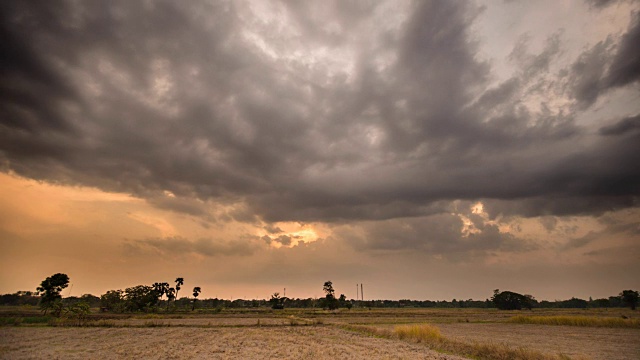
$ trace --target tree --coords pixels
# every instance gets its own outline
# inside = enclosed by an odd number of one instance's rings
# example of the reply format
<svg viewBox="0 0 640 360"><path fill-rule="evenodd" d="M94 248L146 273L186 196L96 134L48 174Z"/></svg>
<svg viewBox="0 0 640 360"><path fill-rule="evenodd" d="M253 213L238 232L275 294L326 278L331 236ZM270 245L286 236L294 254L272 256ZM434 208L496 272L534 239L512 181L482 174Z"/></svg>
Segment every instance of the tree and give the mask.
<svg viewBox="0 0 640 360"><path fill-rule="evenodd" d="M328 310L333 310L338 308L338 300L336 299L334 294L335 292L333 288L332 283L331 281L328 281L324 283L323 287L323 291L324 291L326 295L325 296L323 307L330 309Z"/></svg>
<svg viewBox="0 0 640 360"><path fill-rule="evenodd" d="M158 301L166 294L169 288L169 284L167 282L163 282L161 283L157 282L152 285L157 295L158 299Z"/></svg>
<svg viewBox="0 0 640 360"><path fill-rule="evenodd" d="M631 310L635 310L639 300L639 292L637 291L629 290L625 290L620 293L620 296L623 303L631 308Z"/></svg>
<svg viewBox="0 0 640 360"><path fill-rule="evenodd" d="M65 311L67 316L69 316L77 321L76 326L80 326L84 325L90 313L90 304L83 301L81 301L74 304L70 304Z"/></svg>
<svg viewBox="0 0 640 360"><path fill-rule="evenodd" d="M68 286L69 282L69 278L66 274L56 273L42 281L40 285L36 290L41 297L40 302L40 307L43 311L45 315L49 309L54 309L56 302L61 302L62 297L60 294L62 290ZM56 313L59 317L59 312Z"/></svg>
<svg viewBox="0 0 640 360"><path fill-rule="evenodd" d="M332 283L331 281L328 281L324 283L323 288L324 293L325 291L326 296L329 296L334 297L334 294L335 292L333 288Z"/></svg>
<svg viewBox="0 0 640 360"><path fill-rule="evenodd" d="M275 293L271 295L271 297L269 301L272 305L272 309L284 309L284 298L281 297L279 292L275 292Z"/></svg>
<svg viewBox="0 0 640 360"><path fill-rule="evenodd" d="M158 298L158 294L155 290L153 286L140 285L130 288L126 288L124 293L125 305L126 310L135 312L136 311L147 311L154 306L157 302Z"/></svg>
<svg viewBox="0 0 640 360"><path fill-rule="evenodd" d="M176 293L174 288L169 288L166 293L167 299L167 309L168 311L171 301L175 301L175 293Z"/></svg>
<svg viewBox="0 0 640 360"><path fill-rule="evenodd" d="M201 290L201 288L199 287L194 287L193 290L193 294L194 298L192 306L192 311L194 311L198 295L200 294Z"/></svg>
<svg viewBox="0 0 640 360"><path fill-rule="evenodd" d="M125 299L122 290L110 290L103 294L100 298L100 304L101 308L108 311L117 312L123 312L125 309Z"/></svg>
<svg viewBox="0 0 640 360"><path fill-rule="evenodd" d="M339 305L341 307L345 307L347 302L346 296L343 294L342 293L338 299Z"/></svg>
<svg viewBox="0 0 640 360"><path fill-rule="evenodd" d="M531 309L535 300L531 295L523 295L509 291L505 291L501 292L497 289L496 289L492 298L491 299L498 309L503 310L520 310L523 308Z"/></svg>
<svg viewBox="0 0 640 360"><path fill-rule="evenodd" d="M178 293L181 288L181 287L184 283L184 279L181 277L177 277L175 281L176 284L175 289L175 297L177 300L178 296Z"/></svg>

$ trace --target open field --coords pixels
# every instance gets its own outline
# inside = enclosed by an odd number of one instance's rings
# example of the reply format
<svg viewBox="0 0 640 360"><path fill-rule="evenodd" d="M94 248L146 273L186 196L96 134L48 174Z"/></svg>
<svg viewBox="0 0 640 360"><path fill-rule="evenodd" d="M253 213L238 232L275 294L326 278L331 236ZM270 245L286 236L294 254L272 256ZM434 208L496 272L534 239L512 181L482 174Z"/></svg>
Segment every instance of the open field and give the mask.
<svg viewBox="0 0 640 360"><path fill-rule="evenodd" d="M439 354L419 345L385 339L368 337L329 326L286 327L190 328L186 327L134 328L0 328L1 350L2 359L40 359L47 358L84 359L88 358L99 359L191 359L195 358L228 359L409 359L457 360L461 357Z"/></svg>
<svg viewBox="0 0 640 360"><path fill-rule="evenodd" d="M431 324L438 328L444 341L472 346L498 346L528 350L541 356L523 359L560 359L559 353L575 359L640 359L640 328L543 325L510 323L510 319L519 315L548 317L555 316L584 316L600 319L626 318L630 321L637 321L639 314L626 309L595 310L568 310L500 311L489 309L358 309L331 312L314 309L288 309L281 311L266 309L237 310L229 309L214 313L138 314L113 314L93 313L83 326L50 326L67 324L42 318L32 309L0 309L0 317L7 326L0 327L0 359L44 358L185 358L242 359L254 358L325 359L333 358L410 359L459 359L460 357L440 354L429 349L433 345L426 342L419 343L393 335L397 325ZM353 325L362 326L388 335L379 336L346 329Z"/></svg>

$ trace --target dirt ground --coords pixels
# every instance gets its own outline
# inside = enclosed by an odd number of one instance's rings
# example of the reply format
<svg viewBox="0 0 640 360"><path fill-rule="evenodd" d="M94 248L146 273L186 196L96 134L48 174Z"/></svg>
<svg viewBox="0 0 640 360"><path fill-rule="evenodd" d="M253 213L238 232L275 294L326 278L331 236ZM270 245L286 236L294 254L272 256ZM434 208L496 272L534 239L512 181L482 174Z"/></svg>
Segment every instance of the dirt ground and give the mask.
<svg viewBox="0 0 640 360"><path fill-rule="evenodd" d="M640 329L603 328L562 326L527 325L495 323L482 324L474 323L437 324L445 337L468 341L504 343L512 347L524 346L544 352L555 354L562 353L570 356L584 355L593 360L621 360L640 359Z"/></svg>
<svg viewBox="0 0 640 360"><path fill-rule="evenodd" d="M280 326L270 327L206 328L182 327L132 328L73 328L39 327L0 327L0 358L5 359L209 359L361 359L404 359L459 360L464 358L434 352L421 345L366 336L346 331L330 326Z"/></svg>

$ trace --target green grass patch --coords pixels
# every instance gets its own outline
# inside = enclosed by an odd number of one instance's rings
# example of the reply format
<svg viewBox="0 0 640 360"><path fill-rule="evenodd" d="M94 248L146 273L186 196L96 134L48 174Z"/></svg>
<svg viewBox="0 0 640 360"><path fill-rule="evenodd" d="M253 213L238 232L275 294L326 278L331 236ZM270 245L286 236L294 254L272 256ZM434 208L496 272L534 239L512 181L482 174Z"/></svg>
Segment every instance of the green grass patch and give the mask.
<svg viewBox="0 0 640 360"><path fill-rule="evenodd" d="M3 317L1 318L0 319L0 326L18 326L23 322L23 318L19 317Z"/></svg>
<svg viewBox="0 0 640 360"><path fill-rule="evenodd" d="M22 318L22 323L25 324L45 324L49 322L50 317L46 316L33 316L31 317L26 317Z"/></svg>
<svg viewBox="0 0 640 360"><path fill-rule="evenodd" d="M52 319L48 316L28 316L24 317L18 316L14 316L12 317L0 317L0 326L10 326L31 325L46 324Z"/></svg>
<svg viewBox="0 0 640 360"><path fill-rule="evenodd" d="M629 319L609 317L579 316L514 316L507 321L510 323L544 325L563 325L570 326L593 327L629 328L640 328L640 319Z"/></svg>

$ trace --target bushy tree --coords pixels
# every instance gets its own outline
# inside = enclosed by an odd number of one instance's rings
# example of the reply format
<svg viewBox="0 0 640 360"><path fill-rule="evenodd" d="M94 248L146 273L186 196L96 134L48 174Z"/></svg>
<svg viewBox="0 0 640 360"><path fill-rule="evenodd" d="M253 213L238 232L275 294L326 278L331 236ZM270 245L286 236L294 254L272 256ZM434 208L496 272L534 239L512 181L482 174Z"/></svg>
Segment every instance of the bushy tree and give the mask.
<svg viewBox="0 0 640 360"><path fill-rule="evenodd" d="M169 284L166 282L157 282L152 285L157 295L157 299L158 303L161 300L162 296L166 295L169 289Z"/></svg>
<svg viewBox="0 0 640 360"><path fill-rule="evenodd" d="M69 283L69 278L66 274L60 273L56 273L42 281L40 285L36 290L41 297L39 305L46 316L47 310L53 310L58 317L60 313L57 309L56 303L61 302L62 297L60 293L63 289L67 287Z"/></svg>
<svg viewBox="0 0 640 360"><path fill-rule="evenodd" d="M158 294L155 290L153 286L139 285L134 287L126 288L124 292L125 306L126 310L134 312L137 311L147 311L151 309L157 302L158 298Z"/></svg>
<svg viewBox="0 0 640 360"><path fill-rule="evenodd" d="M275 292L275 293L271 295L271 297L269 301L271 304L272 309L284 309L284 298L281 297L279 292Z"/></svg>
<svg viewBox="0 0 640 360"><path fill-rule="evenodd" d="M167 299L167 310L169 310L169 305L170 307L171 302L175 300L175 289L173 288L169 288L166 293Z"/></svg>
<svg viewBox="0 0 640 360"><path fill-rule="evenodd" d="M340 307L345 307L347 303L347 300L345 295L343 294L342 293L338 299L338 302Z"/></svg>
<svg viewBox="0 0 640 360"><path fill-rule="evenodd" d="M639 300L639 292L637 291L629 290L625 290L620 293L620 296L623 303L631 308L631 310L635 310Z"/></svg>
<svg viewBox="0 0 640 360"><path fill-rule="evenodd" d="M90 313L90 304L83 301L82 301L69 305L65 310L65 316L70 317L76 321L76 325L80 326L84 325Z"/></svg>
<svg viewBox="0 0 640 360"><path fill-rule="evenodd" d="M100 298L100 306L104 309L113 312L121 312L125 311L125 300L124 295L122 290L110 290L103 294Z"/></svg>
<svg viewBox="0 0 640 360"><path fill-rule="evenodd" d="M0 305L9 305L13 306L24 305L30 305L34 306L39 304L40 299L35 292L27 291L19 291L13 294L6 294L0 295Z"/></svg>
<svg viewBox="0 0 640 360"><path fill-rule="evenodd" d="M583 308L581 309L587 308L589 303L586 300L573 297L572 298L567 300L562 301L557 305L561 308Z"/></svg>
<svg viewBox="0 0 640 360"><path fill-rule="evenodd" d="M501 292L497 289L496 289L492 298L492 301L498 309L503 310L520 310L523 308L531 309L535 300L531 295L523 295L509 291L505 291Z"/></svg>

